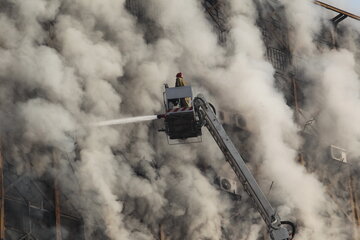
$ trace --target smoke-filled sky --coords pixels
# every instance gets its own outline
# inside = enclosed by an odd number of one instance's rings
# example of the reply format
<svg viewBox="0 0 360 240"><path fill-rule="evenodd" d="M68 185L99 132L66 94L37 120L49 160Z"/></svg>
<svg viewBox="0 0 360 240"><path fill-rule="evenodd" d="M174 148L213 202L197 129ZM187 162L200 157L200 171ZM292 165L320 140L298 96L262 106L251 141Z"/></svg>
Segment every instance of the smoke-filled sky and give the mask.
<svg viewBox="0 0 360 240"><path fill-rule="evenodd" d="M308 0L296 1L280 0L284 11L280 18L287 27L281 30L289 37L289 47L302 89L302 119L294 119L296 114L285 98L288 93L278 86L275 77L276 69L266 57L267 49L263 36L264 31L258 27L259 6L267 13L267 0L260 1L258 6L251 0L232 0L221 6L227 32L225 42L219 43L218 31L199 0L165 0L131 1L127 7L125 0L0 0L0 135L7 139L8 153L19 174L30 171L36 176L47 174L58 176L60 187L83 217L90 240L94 231L101 230L110 240L156 240L160 224L166 235L176 240L256 239L266 233L264 225L242 188L238 189L244 198L239 205L213 183L216 176L235 178L223 156L208 132L204 128L203 143L169 146L164 135L158 134L153 123L138 123L95 128L88 125L121 117L127 123L130 116L144 116L148 120L154 119L152 115L163 111L162 87L166 83L173 86L176 72L182 71L196 92L202 92L218 107L241 115L245 119L248 136L243 143L248 153L248 163L265 192L274 183L269 198L282 219L296 222L299 227L297 240L337 240L352 239L351 225L336 202L348 202L340 183L335 184L335 192L330 197L327 174L321 164L331 167L332 162L324 155L330 144L336 144L347 150L355 169L359 166L360 148L360 113L359 44L359 30L345 20L341 24L342 36L336 37L328 21L328 15L318 13L323 10ZM304 121L313 123L316 141L307 141L301 131L304 127ZM298 163L299 153L320 152L306 156L307 166ZM347 180L348 172L337 171L331 179ZM319 45L319 36L326 32L328 44ZM345 7L350 3L333 1L334 6ZM295 73L291 68L283 73L286 79ZM244 136L233 131L232 138ZM59 164L52 164L55 155Z"/></svg>

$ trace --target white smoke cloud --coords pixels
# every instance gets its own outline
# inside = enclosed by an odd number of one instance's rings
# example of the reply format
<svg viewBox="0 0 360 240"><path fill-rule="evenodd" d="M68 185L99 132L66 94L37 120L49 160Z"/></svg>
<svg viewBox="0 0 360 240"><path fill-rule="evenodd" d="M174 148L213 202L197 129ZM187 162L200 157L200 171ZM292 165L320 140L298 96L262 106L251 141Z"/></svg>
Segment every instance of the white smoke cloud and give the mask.
<svg viewBox="0 0 360 240"><path fill-rule="evenodd" d="M278 200L298 213L295 217L304 225L301 229L300 236L306 239L317 237L326 238L336 233L340 240L343 236L338 231L340 227L325 234L328 224L322 214L327 211L332 212L334 207L328 201L324 188L315 175L306 173L306 170L295 162L297 155L297 150L300 146L300 141L297 133L298 129L293 121L293 113L286 105L282 95L275 89L273 77L274 70L264 59L264 49L259 31L255 25L256 13L250 1L241 5L235 1L231 6L231 19L230 40L232 44L230 58L226 60L225 70L214 67L221 64L223 57L212 59L204 64L195 58L202 55L202 48L199 50L203 37L207 32L205 31L193 33L187 25L194 24L190 15L172 23L171 14L164 17L159 16L158 21L166 26L165 33L168 38L177 40L180 46L185 50L186 56L196 54L187 61L181 61L185 68L190 62L189 73L193 73L194 69L198 72L202 72L207 85L210 89L216 87L217 99L242 113L247 121L248 126L254 135L253 142L256 153L253 155L263 161L263 173L276 182L279 186L277 190ZM295 13L291 18L294 28L294 36L296 40L293 44L294 52L310 54L317 49L313 44L314 38L321 26L321 18L316 15L318 11L312 3L305 3L295 10L295 4L288 3L289 15ZM210 49L211 53L224 53L219 47L213 44ZM295 27L299 19L306 24L302 27ZM195 36L198 41L193 39L191 45L185 44ZM331 226L336 226L338 219L334 218ZM170 6L160 12L171 12ZM180 22L187 22L183 26L179 28ZM305 186L300 190L293 186ZM166 23L162 23L163 19L167 19ZM227 92L226 96L219 92Z"/></svg>
<svg viewBox="0 0 360 240"><path fill-rule="evenodd" d="M48 144L54 146L58 146L62 150L68 152L73 151L72 147L73 143L71 138L65 134L69 133L75 130L75 122L71 115L63 108L61 106L50 103L40 99L35 99L19 105L20 116L25 120L25 128L24 137L30 141L35 143Z"/></svg>
<svg viewBox="0 0 360 240"><path fill-rule="evenodd" d="M240 96L244 96L244 99L238 100L239 106L243 108L240 112L243 113L250 130L254 135L253 140L255 151L255 157L262 160L261 168L263 174L272 180L277 185L275 197L277 201L292 209L291 213L297 222L303 222L304 227L300 229L300 237L305 239L318 238L323 235L326 227L318 213L322 211L323 206L326 202L326 197L322 186L314 175L307 174L303 167L297 164L295 160L297 155L297 151L300 145L300 140L297 134L298 129L293 120L293 113L285 103L283 96L274 88L273 70L263 58L264 53L259 30L254 27L254 20L246 19L242 16L233 15L233 19L232 38L239 49L235 48L235 51L239 53L234 58L234 67L229 69L233 72L233 76L244 76L241 80L237 82L238 87L237 92L241 92ZM307 236L306 232L310 232L314 235ZM304 186L299 189L293 186ZM244 29L247 34L245 37L243 33ZM236 9L233 5L234 12L236 15ZM250 34L251 40L248 39ZM296 216L293 215L296 211Z"/></svg>
<svg viewBox="0 0 360 240"><path fill-rule="evenodd" d="M62 188L80 211L91 235L92 226L98 226L111 239L153 239L161 222L174 239L221 239L223 227L241 223L226 220L233 205L211 185L212 172L200 172L197 165L205 163L217 171L223 163L223 157L208 133L204 133L204 143L196 145L168 146L165 140L152 138L153 124L129 125L95 129L82 126L101 120L130 116L153 114L162 110L162 84L166 82L172 85L176 71L183 71L192 84L211 93L217 104L242 113L252 134L251 141L252 157L260 167L262 177L276 182L274 201L280 205L281 215L296 218L304 225L299 234L302 239L329 239L338 229L329 230L327 226L336 226L336 217L329 224L321 214L332 213L322 186L315 176L307 173L303 167L296 164L294 160L301 141L297 135L298 128L293 121L293 113L275 86L273 75L275 70L264 58L265 49L256 23L257 13L252 1L231 1L229 11L229 41L225 47L221 47L199 1L192 0L176 1L148 1L145 5L145 16L157 26L157 38L150 41L145 37L147 29L125 10L125 0L58 1L29 0L25 2L13 1L14 15L0 13L0 112L6 114L1 132L8 126L18 135L13 152L20 166L24 153L29 153L39 145L50 146L63 151L74 157L75 139L80 152L81 161L59 157L61 169L55 169L62 175ZM291 23L301 20L304 24L293 29L297 40L293 44L295 53L306 52L309 56L314 50L313 37L320 27L312 22L318 19L310 3L295 9L291 3L284 3L289 11L297 11ZM342 90L358 87L355 83L358 79L353 71L355 63L349 51L328 54L331 68L324 62L324 80L333 76L333 71L348 71L348 78L354 80ZM31 153L39 159L36 165L38 175L52 168L49 154ZM257 239L261 226L251 223L250 218L244 226L252 226L247 239ZM50 36L41 23L53 20L54 37ZM354 139L344 135L338 141L354 144ZM337 110L336 102L327 101L327 109ZM339 125L347 124L346 119L337 117ZM241 228L234 235L245 238ZM73 162L75 175L69 167L67 161ZM348 61L336 66L343 57ZM79 187L70 181L76 177ZM338 99L344 95L333 93ZM352 97L355 102L355 91Z"/></svg>
<svg viewBox="0 0 360 240"><path fill-rule="evenodd" d="M34 146L41 144L54 147L66 152L71 152L74 147L73 137L75 129L79 129L79 122L88 123L94 119L119 117L121 98L115 89L118 83L117 78L122 76L124 63L117 46L101 37L101 27L97 31L95 26L87 23L96 23L96 19L90 15L86 15L86 8L80 9L88 22L82 22L79 16L72 13L70 7L81 7L82 2L63 3L62 13L58 11L59 4L51 3L44 1L30 1L26 3L19 2L12 5L17 14L16 21L3 15L1 24L7 26L1 29L11 33L1 38L3 55L2 62L1 77L9 95L14 100L11 104L18 105L19 111L15 118L23 119L24 134L21 141ZM103 221L106 234L112 239L129 239L130 234L122 221L123 217L121 213L123 205L115 193L119 168L117 161L109 148L127 143L129 139L123 140L113 128L92 133L94 130L87 129L88 133L79 132L78 145L81 149L81 162L77 164L77 174L81 187L79 199L75 201L87 223ZM48 36L39 21L53 20L56 14L56 21L54 25L56 37L51 43L56 49L41 45ZM137 36L131 17L124 18L124 26L130 24L129 30L132 35ZM63 185L64 190L72 189L71 185ZM125 12L123 5L119 2L117 6ZM118 17L117 8L111 11ZM44 169L44 164L37 164L39 166ZM21 152L28 149L17 149ZM48 169L52 163L48 161ZM23 157L20 153L18 158ZM100 1L96 3L101 6Z"/></svg>
<svg viewBox="0 0 360 240"><path fill-rule="evenodd" d="M316 129L318 133L318 140L321 146L310 146L318 151L322 151L330 146L330 144L335 144L350 150L348 156L357 157L358 133L356 125L358 114L354 110L358 104L358 97L356 92L359 88L359 78L356 72L356 63L353 53L344 49L329 49L325 47L319 50L319 44L314 41L323 36L321 30L333 31L329 23L330 15L324 15L325 9L321 12L308 2L303 1L295 3L283 1L289 21L295 26L296 22L305 22L292 30L292 36L291 41L295 49L302 49L302 51L295 51L295 57L300 57L299 67L305 72L304 76L311 82L306 90L307 98L305 110L314 116L316 121ZM333 232L327 231L323 235L319 234L319 239L342 239L349 237L350 233L344 234L345 224L338 224L343 222L335 213L340 207L332 205L324 202L331 198L322 192L323 199L318 202L323 202L322 206L314 206L312 212L317 215L317 224L313 223L313 228L316 229L314 233L305 232L304 238L312 238L312 234L316 234L329 226L334 226L330 228ZM331 165L331 161L324 159L324 154L319 154L310 161ZM331 177L322 168L315 171L322 177L326 176ZM346 173L339 171L336 178L347 178ZM330 40L330 44L334 44L334 39L338 41L342 38L336 37ZM339 193L340 197L342 189L334 189L331 190ZM331 218L325 217L325 213L331 214ZM309 19L314 22L312 26L309 22ZM305 12L300 9L309 8ZM340 198L340 200L345 202L348 200ZM311 218L305 218L309 221ZM339 24L347 24L343 22ZM315 219L312 215L311 219ZM339 42L340 46L343 44Z"/></svg>
<svg viewBox="0 0 360 240"><path fill-rule="evenodd" d="M294 2L296 1L279 0L284 5L285 9L285 13L289 22L290 32L289 31L291 41L290 44L292 47L293 53L297 55L301 55L312 54L316 49L315 45L313 44L315 35L319 33L321 28L322 21L320 7L315 6L313 2L304 0Z"/></svg>
<svg viewBox="0 0 360 240"><path fill-rule="evenodd" d="M334 50L323 53L320 58L316 58L316 62L320 63L317 69L310 70L311 77L316 77L317 80L313 90L313 98L317 108L321 109L317 118L317 123L320 134L321 142L325 147L333 144L345 147L349 152L350 156L357 158L360 154L359 149L359 139L360 133L357 125L360 115L353 109L357 109L360 103L358 95L360 81L359 76L355 71L355 60L352 53L344 49L337 50L339 51Z"/></svg>

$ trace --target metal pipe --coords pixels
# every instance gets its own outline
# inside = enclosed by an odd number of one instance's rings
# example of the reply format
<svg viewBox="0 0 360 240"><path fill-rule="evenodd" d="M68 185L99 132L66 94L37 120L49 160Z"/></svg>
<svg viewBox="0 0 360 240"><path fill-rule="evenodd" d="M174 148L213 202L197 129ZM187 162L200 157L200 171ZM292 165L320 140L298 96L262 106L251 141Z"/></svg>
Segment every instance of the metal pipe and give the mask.
<svg viewBox="0 0 360 240"><path fill-rule="evenodd" d="M54 181L54 196L55 212L56 236L56 240L62 240L61 223L61 216L60 197L60 192L58 184L58 177L56 174ZM58 166L58 156L56 152L56 150L54 150L53 155L53 164L56 169Z"/></svg>
<svg viewBox="0 0 360 240"><path fill-rule="evenodd" d="M5 197L4 184L3 165L2 147L0 141L0 240L4 240L5 238Z"/></svg>
<svg viewBox="0 0 360 240"><path fill-rule="evenodd" d="M322 2L320 1L314 1L314 3L320 6L333 11L343 14L347 16L356 20L360 21L360 16L358 16L356 15L345 11L330 5Z"/></svg>

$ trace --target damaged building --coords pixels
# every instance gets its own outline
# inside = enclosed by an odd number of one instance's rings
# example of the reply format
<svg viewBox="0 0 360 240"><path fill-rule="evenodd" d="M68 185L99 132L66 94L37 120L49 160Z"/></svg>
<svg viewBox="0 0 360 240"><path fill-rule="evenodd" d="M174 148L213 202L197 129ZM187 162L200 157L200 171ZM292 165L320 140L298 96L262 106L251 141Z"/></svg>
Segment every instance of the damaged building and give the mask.
<svg viewBox="0 0 360 240"><path fill-rule="evenodd" d="M17 130L2 131L0 163L0 240L51 239L61 240L72 239L112 239L103 227L107 223L83 216L85 209L76 199L77 191L81 192L83 187L76 174L75 165L81 162L80 149L76 142L77 137L70 132L65 134L74 141L74 148L68 152L49 146L36 145L15 147L10 144L16 143L21 136L13 134ZM324 146L319 135L316 111L307 112L307 86L312 84L301 65L302 58L292 52L289 34L289 27L283 3L275 0L255 0L254 4L258 12L256 23L263 38L265 59L273 65L276 89L283 94L286 104L294 111L294 118L299 127L299 133L303 141L296 160L307 172L315 174L326 189L326 193L334 207L333 212L345 222L346 229L341 230L356 240L360 235L360 188L358 159L338 141ZM261 218L251 206L251 201L234 174L227 174L228 170L224 171L224 175L219 175L207 162L205 156L201 156L196 166L203 175L212 180L211 184L217 191L226 196L224 201L231 202L233 213L224 216L224 227L221 227L221 239L234 239L234 229L225 227L231 222L251 221L261 224ZM151 208L141 196L122 196L114 202L123 202L122 211L125 219L137 226L147 225L150 231L135 227L131 233L139 231L139 240L143 234L159 240L182 239L179 235L173 236L172 228L179 229L192 226L179 226L178 222L165 214L160 222L149 224L142 217L142 213ZM251 132L243 114L222 103L216 103L219 109L217 115L247 163L254 169L255 178L264 181L256 169L259 163L252 163ZM314 1L321 11L332 16L327 23L322 23L322 33L317 38L317 49L340 49L350 30L342 23L351 19L360 20L358 16L319 1ZM229 4L227 0L201 0L201 6L207 20L211 23L219 45L224 46L230 41L228 37L230 29L228 12ZM144 34L144 42L149 43L155 42L161 37L163 29L148 15L146 9L152 8L151 3L140 0L126 0L124 4L134 20L136 25ZM130 166L135 177L152 181L159 178L160 166L162 162L140 160ZM42 28L48 35L45 42L37 43L57 51L64 47L59 45L56 33L57 18L46 22L39 18ZM139 138L148 139L154 150L152 154L163 154L160 145L164 143L161 133L156 132L160 127L157 122L151 122L148 138L139 133ZM46 94L36 88L28 90L19 88L15 94L21 101ZM131 142L121 150L111 147L112 154L120 159L127 159L133 155L124 152L125 147L131 149L135 143ZM6 0L0 3L0 13L14 11L11 1ZM52 168L67 169L67 175L60 171L42 169L36 156ZM264 192L271 197L273 187L277 187L277 182L266 182ZM257 239L262 240L270 239L263 226ZM71 190L60 183L65 176L69 178L64 182L74 184ZM179 214L184 214L175 206L171 206L171 210ZM13 157L24 158L24 164L20 164ZM97 25L89 20L89 24L93 24L99 29L103 27L101 22ZM304 223L296 222L300 230ZM28 152L32 152L31 157L26 160ZM149 176L147 169L151 169L153 175ZM100 202L101 198L93 200ZM119 90L126 92L126 88ZM94 34L101 35L100 31Z"/></svg>

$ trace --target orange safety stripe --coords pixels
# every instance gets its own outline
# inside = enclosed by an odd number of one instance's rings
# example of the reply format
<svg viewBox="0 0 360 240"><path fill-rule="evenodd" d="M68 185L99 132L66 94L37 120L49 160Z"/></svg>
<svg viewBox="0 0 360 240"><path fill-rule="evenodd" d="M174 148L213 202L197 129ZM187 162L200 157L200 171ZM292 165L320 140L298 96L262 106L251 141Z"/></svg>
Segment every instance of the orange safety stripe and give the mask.
<svg viewBox="0 0 360 240"><path fill-rule="evenodd" d="M169 112L177 112L186 111L190 111L194 108L192 107L184 107L180 108L176 108L168 110L166 111Z"/></svg>

